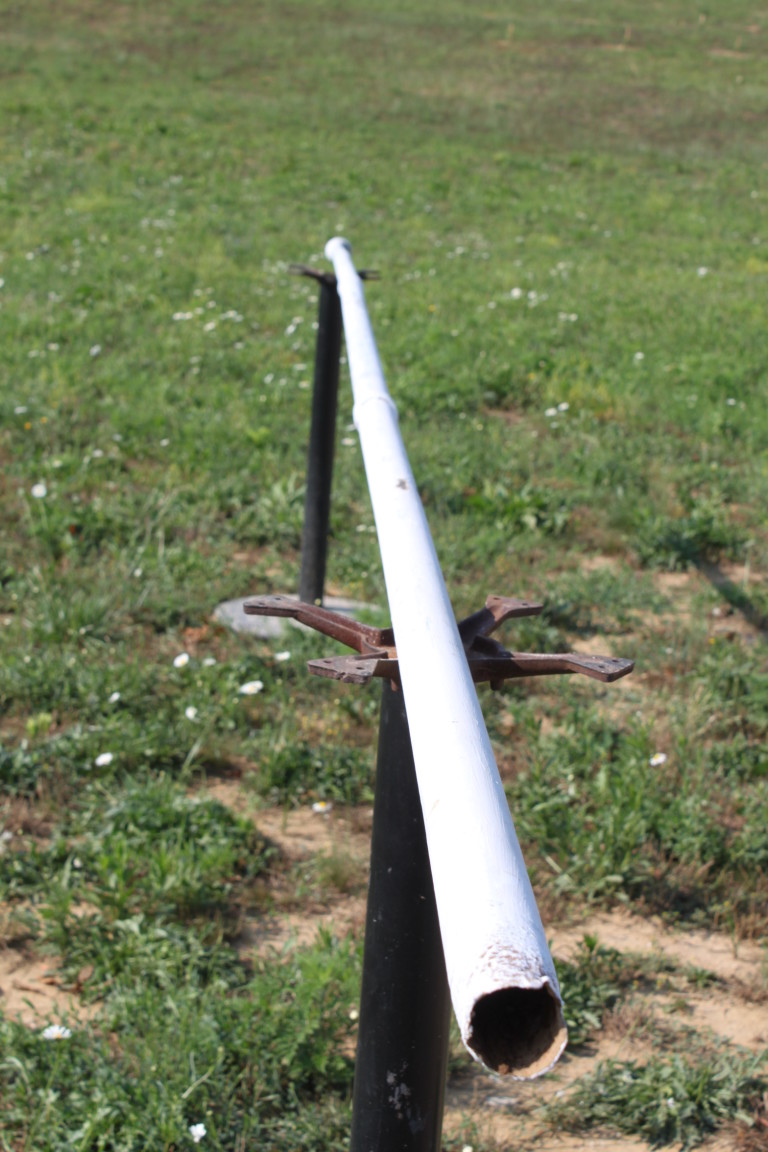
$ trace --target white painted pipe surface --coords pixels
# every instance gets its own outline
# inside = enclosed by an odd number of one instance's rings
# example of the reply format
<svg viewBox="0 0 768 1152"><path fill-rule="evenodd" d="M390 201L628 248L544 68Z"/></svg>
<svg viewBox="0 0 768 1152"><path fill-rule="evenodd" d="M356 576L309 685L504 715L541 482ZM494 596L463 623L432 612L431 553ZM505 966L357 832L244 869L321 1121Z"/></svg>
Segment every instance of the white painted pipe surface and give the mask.
<svg viewBox="0 0 768 1152"><path fill-rule="evenodd" d="M549 1070L564 1049L567 1038L557 978L426 518L400 435L396 408L387 390L358 275L346 240L334 237L325 248L334 266L341 303L354 399L354 422L359 434L380 547L422 807L451 997L464 1042L471 1054L492 1069L524 1080Z"/></svg>

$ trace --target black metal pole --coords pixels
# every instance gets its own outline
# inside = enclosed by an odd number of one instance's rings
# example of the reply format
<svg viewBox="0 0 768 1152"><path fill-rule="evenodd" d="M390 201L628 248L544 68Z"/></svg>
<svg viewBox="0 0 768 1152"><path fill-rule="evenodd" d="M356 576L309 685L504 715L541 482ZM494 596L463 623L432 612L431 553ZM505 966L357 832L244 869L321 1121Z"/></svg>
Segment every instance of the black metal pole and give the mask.
<svg viewBox="0 0 768 1152"><path fill-rule="evenodd" d="M423 820L402 691L397 691L385 680L382 694L360 1013L350 1152L440 1152L448 1048L450 1002Z"/></svg>
<svg viewBox="0 0 768 1152"><path fill-rule="evenodd" d="M299 588L299 599L309 603L322 603L324 589L331 497L342 324L341 311L335 276L329 273L311 273L318 282L320 289L311 425L308 454L305 506Z"/></svg>

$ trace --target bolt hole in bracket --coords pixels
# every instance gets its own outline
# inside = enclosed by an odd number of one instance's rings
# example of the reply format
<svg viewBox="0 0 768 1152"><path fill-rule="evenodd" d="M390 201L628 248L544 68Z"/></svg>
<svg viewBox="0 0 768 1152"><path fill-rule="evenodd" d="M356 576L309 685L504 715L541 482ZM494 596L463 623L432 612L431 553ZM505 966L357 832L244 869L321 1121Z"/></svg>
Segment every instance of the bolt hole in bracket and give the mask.
<svg viewBox="0 0 768 1152"><path fill-rule="evenodd" d="M582 674L603 682L613 682L629 674L635 665L632 660L600 655L569 653L546 654L511 652L489 635L508 619L540 614L544 606L532 601L489 595L483 608L460 621L458 628L474 683L489 682L492 689L499 689L505 680L525 677L564 674ZM245 614L288 617L352 648L359 655L322 658L307 661L311 674L345 682L363 684L375 677L391 680L393 687L399 687L400 679L394 634L391 628L381 629L369 626L332 611L281 594L251 598L243 605Z"/></svg>

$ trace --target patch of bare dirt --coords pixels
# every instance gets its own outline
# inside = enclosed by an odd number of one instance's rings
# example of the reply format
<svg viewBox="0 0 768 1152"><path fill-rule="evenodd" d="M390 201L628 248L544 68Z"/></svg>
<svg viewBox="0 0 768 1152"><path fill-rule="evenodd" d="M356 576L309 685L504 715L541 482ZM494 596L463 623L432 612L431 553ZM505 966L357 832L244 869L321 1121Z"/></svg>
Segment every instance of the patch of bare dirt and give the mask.
<svg viewBox="0 0 768 1152"><path fill-rule="evenodd" d="M764 950L754 943L735 941L723 934L693 930L682 932L672 930L656 917L640 918L621 908L610 912L593 914L585 923L559 930L550 925L548 930L554 954L566 960L571 956L585 934L595 935L601 944L625 952L658 954L673 959L676 963L705 970L727 981L736 981L741 985L750 983L759 972L766 958Z"/></svg>
<svg viewBox="0 0 768 1152"><path fill-rule="evenodd" d="M583 1152L588 1149L601 1149L605 1152L630 1152L647 1147L645 1143L631 1138L557 1132L546 1126L543 1115L545 1106L563 1096L596 1067L599 1060L636 1058L643 1046L636 1038L604 1038L599 1048L572 1054L566 1052L552 1071L539 1079L527 1082L515 1081L489 1073L475 1064L451 1079L447 1087L444 1131L448 1136L472 1127L485 1142L492 1142L502 1149L530 1150L534 1152Z"/></svg>
<svg viewBox="0 0 768 1152"><path fill-rule="evenodd" d="M318 852L326 852L342 847L368 866L373 811L370 807L343 809L330 807L326 812L314 812L311 806L295 809L271 808L262 806L258 798L248 791L239 780L218 779L208 781L206 791L209 796L235 811L252 819L263 834L278 845L289 859L301 859Z"/></svg>
<svg viewBox="0 0 768 1152"><path fill-rule="evenodd" d="M207 794L234 810L251 818L264 836L279 849L283 868L274 879L271 894L275 907L273 912L245 919L237 948L244 955L312 943L320 930L327 929L337 935L360 934L364 928L372 819L372 808L334 809L322 813L313 811L311 806L299 809L266 808L236 780L214 780L207 783ZM322 861L315 883L300 891L302 864L309 864L313 859Z"/></svg>
<svg viewBox="0 0 768 1152"><path fill-rule="evenodd" d="M83 1019L94 1014L98 1007L94 1004L84 1005L80 1000L75 989L66 989L59 983L60 977L52 960L35 958L24 951L10 947L0 949L0 1007L7 1019L17 1019L32 1028L42 1027L48 1020Z"/></svg>
<svg viewBox="0 0 768 1152"><path fill-rule="evenodd" d="M609 571L617 571L621 568L621 564L618 558L608 555L597 554L580 557L579 567L582 572Z"/></svg>

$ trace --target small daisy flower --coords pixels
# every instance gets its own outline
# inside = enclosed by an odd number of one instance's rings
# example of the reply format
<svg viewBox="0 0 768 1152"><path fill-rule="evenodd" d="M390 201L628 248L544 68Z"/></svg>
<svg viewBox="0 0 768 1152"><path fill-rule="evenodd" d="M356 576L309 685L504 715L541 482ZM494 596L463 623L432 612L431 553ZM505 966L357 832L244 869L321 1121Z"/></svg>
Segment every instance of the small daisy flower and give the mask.
<svg viewBox="0 0 768 1152"><path fill-rule="evenodd" d="M312 804L312 812L316 814L328 814L332 811L333 805L331 801L317 801Z"/></svg>
<svg viewBox="0 0 768 1152"><path fill-rule="evenodd" d="M291 656L290 651L282 651L274 654L274 658L276 662L284 662L289 660Z"/></svg>
<svg viewBox="0 0 768 1152"><path fill-rule="evenodd" d="M189 1126L189 1132L193 1142L197 1144L203 1140L207 1133L206 1126L202 1123L197 1123Z"/></svg>
<svg viewBox="0 0 768 1152"><path fill-rule="evenodd" d="M102 350L100 344L95 344L89 349L89 353L92 358L99 356Z"/></svg>
<svg viewBox="0 0 768 1152"><path fill-rule="evenodd" d="M42 1031L42 1038L46 1040L57 1040L70 1038L72 1034L71 1030L67 1027L61 1024L51 1024Z"/></svg>
<svg viewBox="0 0 768 1152"><path fill-rule="evenodd" d="M239 694L248 696L260 693L263 689L264 685L262 681L258 680L254 680L245 683L239 687Z"/></svg>
<svg viewBox="0 0 768 1152"><path fill-rule="evenodd" d="M656 752L649 760L649 766L655 767L663 765L667 760L667 755L662 752Z"/></svg>
<svg viewBox="0 0 768 1152"><path fill-rule="evenodd" d="M635 363L641 363L644 359L644 353L641 351L637 351L634 355L634 359Z"/></svg>
<svg viewBox="0 0 768 1152"><path fill-rule="evenodd" d="M188 720L193 721L197 718L198 713L198 709L194 706L190 705L185 708L185 716Z"/></svg>
<svg viewBox="0 0 768 1152"><path fill-rule="evenodd" d="M207 667L211 667L217 664L217 659L213 656L206 656L203 661L203 666Z"/></svg>
<svg viewBox="0 0 768 1152"><path fill-rule="evenodd" d="M701 266L697 268L697 275L701 278L707 275L709 270L706 266Z"/></svg>
<svg viewBox="0 0 768 1152"><path fill-rule="evenodd" d="M567 412L570 406L568 402L560 402L557 406L557 410L560 412Z"/></svg>
<svg viewBox="0 0 768 1152"><path fill-rule="evenodd" d="M558 409L555 407L550 407L545 410L545 416L549 418L555 417L558 413Z"/></svg>
<svg viewBox="0 0 768 1152"><path fill-rule="evenodd" d="M111 704L117 703L120 699L121 695L119 691L115 691L108 697L108 702Z"/></svg>
<svg viewBox="0 0 768 1152"><path fill-rule="evenodd" d="M32 496L36 499L44 499L47 495L47 485L41 481L32 486L30 490Z"/></svg>
<svg viewBox="0 0 768 1152"><path fill-rule="evenodd" d="M186 652L182 652L173 659L173 666L178 669L187 666L190 661L190 655Z"/></svg>
<svg viewBox="0 0 768 1152"><path fill-rule="evenodd" d="M513 287L510 293L511 298L515 300L521 299L523 295L523 290L519 287Z"/></svg>
<svg viewBox="0 0 768 1152"><path fill-rule="evenodd" d="M103 752L96 757L94 762L96 767L103 767L108 766L113 762L114 756L112 752Z"/></svg>

